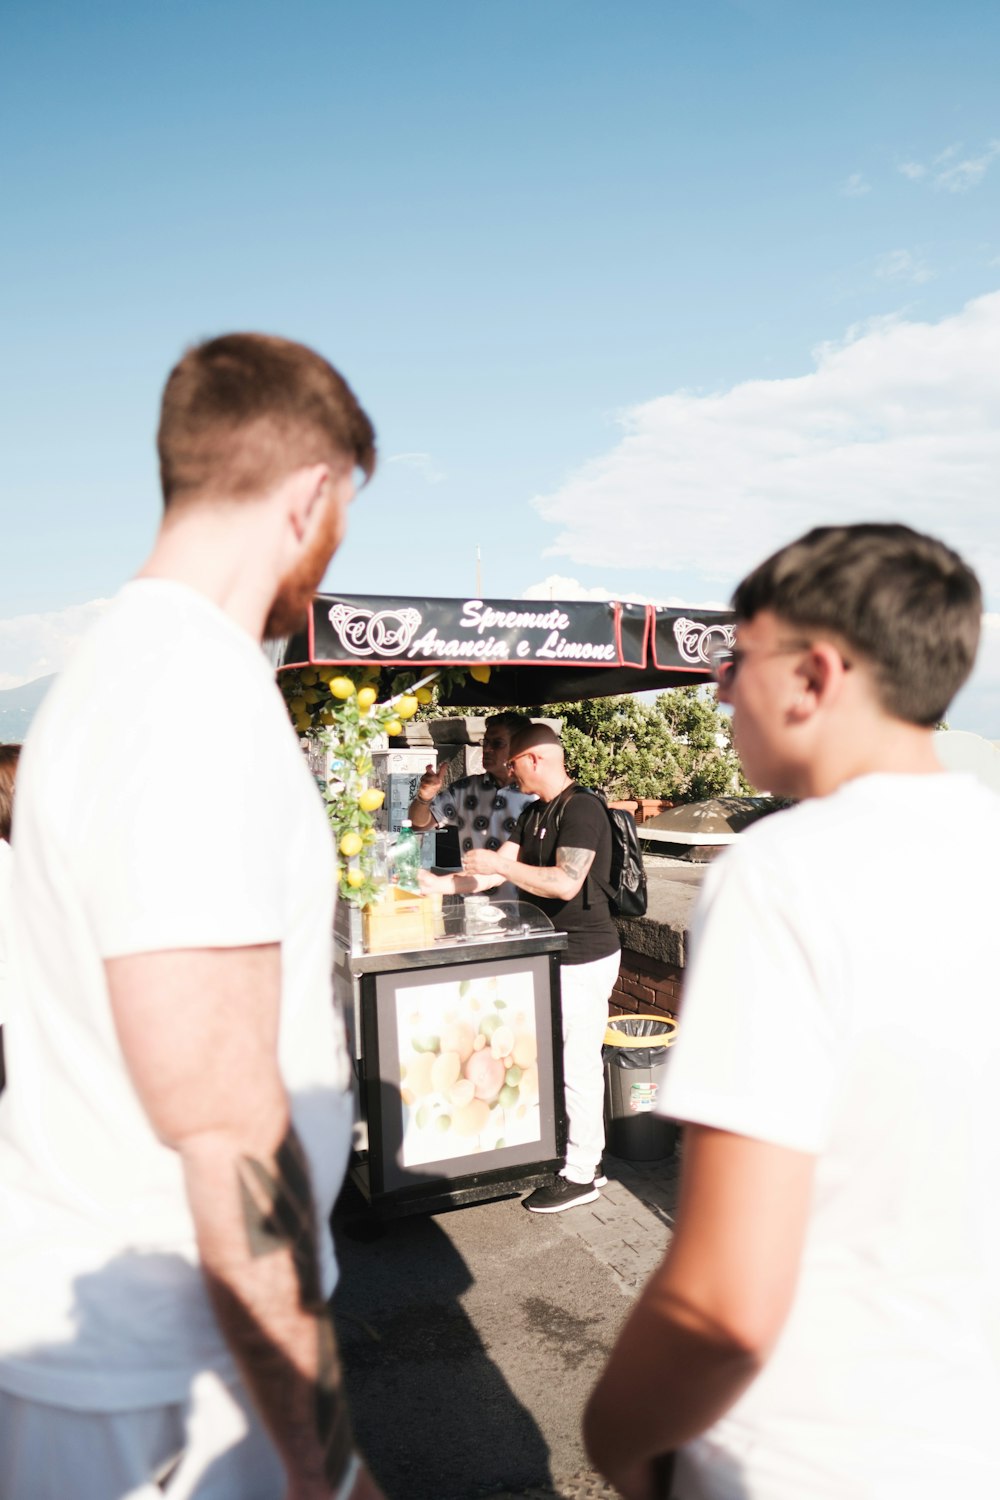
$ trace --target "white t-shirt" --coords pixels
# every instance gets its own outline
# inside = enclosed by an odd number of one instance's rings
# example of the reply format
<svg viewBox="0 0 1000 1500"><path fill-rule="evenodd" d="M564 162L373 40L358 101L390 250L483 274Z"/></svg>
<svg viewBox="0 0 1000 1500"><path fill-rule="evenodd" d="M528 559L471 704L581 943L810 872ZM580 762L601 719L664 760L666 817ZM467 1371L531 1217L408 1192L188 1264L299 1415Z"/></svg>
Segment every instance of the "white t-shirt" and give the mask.
<svg viewBox="0 0 1000 1500"><path fill-rule="evenodd" d="M233 1368L204 1291L178 1157L154 1136L126 1072L113 1024L102 962L108 956L175 949L281 943L282 985L279 1056L295 1123L311 1165L326 1289L336 1280L327 1220L344 1171L350 1136L349 1062L331 991L334 856L328 824L269 666L258 646L230 618L195 591L168 581L141 580L128 584L50 691L33 725L20 763L14 858L14 965L5 1031L9 1087L0 1099L0 1390L83 1409L114 1410L183 1400L197 1370Z"/></svg>
<svg viewBox="0 0 1000 1500"><path fill-rule="evenodd" d="M817 1155L815 1188L799 1283L790 1316L762 1373L721 1421L679 1455L675 1493L685 1500L930 1500L1000 1495L1000 915L995 858L1000 844L1000 800L968 776L868 776L756 825L708 872L697 918L680 1028L662 1093L662 1113Z"/></svg>

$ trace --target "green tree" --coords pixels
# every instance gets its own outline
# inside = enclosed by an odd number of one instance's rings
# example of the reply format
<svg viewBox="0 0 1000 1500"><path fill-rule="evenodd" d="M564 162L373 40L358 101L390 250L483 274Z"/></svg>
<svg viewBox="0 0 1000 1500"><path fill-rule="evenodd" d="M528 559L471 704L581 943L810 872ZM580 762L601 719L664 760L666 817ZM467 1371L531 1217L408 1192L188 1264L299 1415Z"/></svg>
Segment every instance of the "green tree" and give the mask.
<svg viewBox="0 0 1000 1500"><path fill-rule="evenodd" d="M728 717L721 712L713 695L695 687L667 690L652 702L630 695L553 704L511 707L534 718L560 718L563 723L562 736L569 774L586 786L603 791L612 800L634 797L657 797L679 801L696 801L719 795L747 791L732 744ZM426 709L425 717L484 716L500 711L496 708L431 708Z"/></svg>

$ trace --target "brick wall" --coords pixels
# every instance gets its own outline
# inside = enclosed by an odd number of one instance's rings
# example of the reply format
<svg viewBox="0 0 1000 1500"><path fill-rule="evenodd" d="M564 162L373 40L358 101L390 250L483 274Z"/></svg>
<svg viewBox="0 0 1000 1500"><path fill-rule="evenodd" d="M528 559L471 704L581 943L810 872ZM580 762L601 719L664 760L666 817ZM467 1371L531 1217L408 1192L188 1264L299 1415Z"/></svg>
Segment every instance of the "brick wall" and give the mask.
<svg viewBox="0 0 1000 1500"><path fill-rule="evenodd" d="M679 1009L682 969L628 949L623 949L619 976L611 996L611 1014L629 1014L644 1013L676 1016Z"/></svg>

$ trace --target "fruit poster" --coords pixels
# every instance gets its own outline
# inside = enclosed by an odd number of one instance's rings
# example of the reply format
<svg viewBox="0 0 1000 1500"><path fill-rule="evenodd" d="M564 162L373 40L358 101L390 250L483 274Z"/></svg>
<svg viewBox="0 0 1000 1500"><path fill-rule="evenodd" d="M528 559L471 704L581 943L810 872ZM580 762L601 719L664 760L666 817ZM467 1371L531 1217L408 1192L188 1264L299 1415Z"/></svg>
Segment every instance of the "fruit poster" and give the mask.
<svg viewBox="0 0 1000 1500"><path fill-rule="evenodd" d="M490 1171L551 1163L560 1153L564 1120L558 991L553 991L551 961L545 953L378 974L375 981L375 1013L367 1024L377 1035L377 1092L370 1090L367 1107L368 1139L378 1191L388 1191Z"/></svg>
<svg viewBox="0 0 1000 1500"><path fill-rule="evenodd" d="M406 1167L538 1142L541 1138L537 1028L533 973L526 970L449 979L406 989L396 995L403 1129L401 1164Z"/></svg>

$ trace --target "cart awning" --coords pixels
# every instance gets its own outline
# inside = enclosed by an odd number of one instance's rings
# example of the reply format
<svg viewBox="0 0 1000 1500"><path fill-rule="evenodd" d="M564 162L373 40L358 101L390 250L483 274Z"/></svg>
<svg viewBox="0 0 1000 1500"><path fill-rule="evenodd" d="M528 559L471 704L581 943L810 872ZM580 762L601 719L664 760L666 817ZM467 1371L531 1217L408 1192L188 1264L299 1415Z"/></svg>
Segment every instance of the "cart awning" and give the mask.
<svg viewBox="0 0 1000 1500"><path fill-rule="evenodd" d="M487 684L469 678L462 687L452 683L444 700L457 705L538 704L660 689L710 681L709 652L733 641L733 616L728 612L678 609L624 602L442 599L322 594L314 597L306 630L270 647L277 671L312 665L376 665L424 673L439 668L491 666Z"/></svg>

